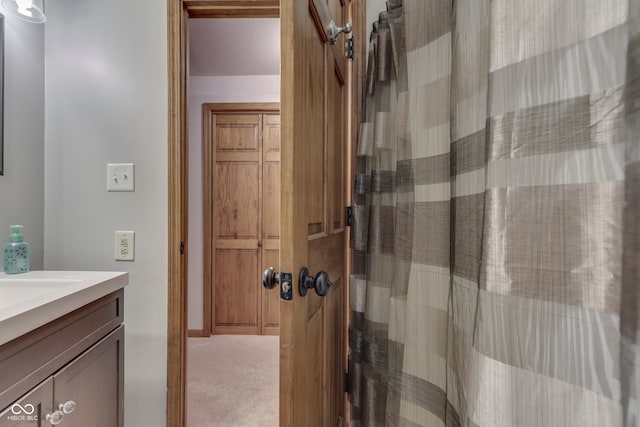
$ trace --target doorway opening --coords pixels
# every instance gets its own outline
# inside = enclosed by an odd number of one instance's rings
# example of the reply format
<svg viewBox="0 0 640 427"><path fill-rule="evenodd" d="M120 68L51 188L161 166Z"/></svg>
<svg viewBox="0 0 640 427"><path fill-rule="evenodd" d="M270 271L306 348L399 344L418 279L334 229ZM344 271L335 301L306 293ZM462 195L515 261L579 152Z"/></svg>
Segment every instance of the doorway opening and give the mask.
<svg viewBox="0 0 640 427"><path fill-rule="evenodd" d="M192 258L188 226L188 218L193 210L189 205L190 176L189 147L189 134L194 131L190 129L188 84L190 67L188 54L190 37L189 24L191 19L200 18L279 18L279 0L258 0L230 2L213 0L193 2L186 0L168 0L168 26L169 48L168 57L169 71L169 241L169 281L167 387L167 426L186 426L187 344L187 330L193 327L189 326L188 291L188 278L189 264ZM197 114L202 115L201 108L197 108Z"/></svg>
<svg viewBox="0 0 640 427"><path fill-rule="evenodd" d="M188 313L187 306L187 258L191 249L188 237L188 118L187 114L188 44L189 37L188 26L190 18L277 17L281 14L279 0L168 0L169 162L169 281L167 387L167 426L185 426L186 416L186 370ZM362 58L365 39L358 36L351 44L363 47L354 49L353 67L345 67L342 42L331 46L323 28L329 28L332 14L328 2L314 0L309 2L309 14L296 13L298 2L283 2L282 19L288 23L282 26L284 51L282 59L283 89L282 109L283 124L283 177L322 169L324 178L331 176L316 161L318 156L306 156L304 162L293 162L304 150L302 142L307 139L294 137L309 130L302 125L320 118L329 122L313 126L315 142L330 142L341 127L333 124L342 112L348 118L345 124L346 141L352 141L361 98L360 85L351 83L361 81L364 71ZM287 337L281 346L280 365L280 424L285 425L302 425L302 418L318 420L323 400L314 391L318 382L313 380L323 363L310 363L314 369L300 369L308 364L302 351L293 352L295 342L301 350L305 343L318 347L313 334L305 334L294 315L305 313L296 309L308 301L317 308L320 296L310 295L308 299L298 299L302 304L281 304L281 337ZM305 251L295 249L296 243L304 241L306 247L310 232L316 237L325 237L313 232L316 223L337 230L335 221L329 221L325 211L319 219L294 221L294 212L304 212L303 197L292 197L293 192L304 195L304 177L288 180L292 185L282 191L283 201L282 223L287 225L287 232L283 229L282 237L288 239L287 255L280 254L287 261L281 270L289 272L298 271L307 261ZM345 353L328 351L338 340L322 340L325 354L334 356L327 372L336 387L331 393L332 411L325 411L327 419L337 418L346 402L343 386ZM299 84L308 68L314 68L314 82L323 86L323 91L331 89L332 101L313 95L314 91ZM312 33L313 58L307 55L294 56L292 47L296 43L305 41L303 35ZM333 9L338 10L344 6L360 15L364 13L364 0L332 0ZM364 19L358 20L353 16L354 36L362 33ZM323 207L333 206L332 215L340 219L339 203L334 202ZM312 259L308 265L314 272L326 268ZM310 108L296 110L293 100L306 103ZM346 327L346 322L333 322L332 331ZM344 286L333 286L334 294L346 290ZM348 276L334 268L332 277ZM333 312L327 319L348 318ZM335 14L340 22L345 22L345 14ZM343 101L353 98L349 105L340 105L339 98ZM339 253L330 251L332 258L339 259ZM317 239L313 239L314 250L319 249ZM294 64L306 64L313 59L307 66L294 68ZM325 181L323 189L334 188ZM320 60L325 54L332 62ZM291 404L301 399L305 405ZM312 167L300 167L310 161ZM343 302L342 307L346 311L349 305ZM349 177L349 166L343 172ZM330 237L337 242L339 234ZM316 260L323 255L316 251ZM304 221L313 227L308 230ZM299 375L310 380L301 381ZM312 383L315 387L302 387Z"/></svg>
<svg viewBox="0 0 640 427"><path fill-rule="evenodd" d="M278 424L278 367L279 327L279 293L263 289L260 277L266 266L279 266L280 110L280 23L278 18L189 18L189 70L188 81L189 149L189 195L188 316L189 336L187 350L187 426Z"/></svg>

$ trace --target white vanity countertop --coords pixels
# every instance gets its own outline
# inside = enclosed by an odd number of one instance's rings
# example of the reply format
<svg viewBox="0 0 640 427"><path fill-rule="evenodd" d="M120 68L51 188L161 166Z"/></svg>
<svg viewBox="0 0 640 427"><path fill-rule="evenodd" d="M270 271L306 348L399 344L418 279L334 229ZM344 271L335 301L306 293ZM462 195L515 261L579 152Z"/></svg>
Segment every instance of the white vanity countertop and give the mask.
<svg viewBox="0 0 640 427"><path fill-rule="evenodd" d="M73 271L33 271L26 273L11 275L0 272L0 346L49 322L102 297L122 288L128 284L128 273L121 272Z"/></svg>

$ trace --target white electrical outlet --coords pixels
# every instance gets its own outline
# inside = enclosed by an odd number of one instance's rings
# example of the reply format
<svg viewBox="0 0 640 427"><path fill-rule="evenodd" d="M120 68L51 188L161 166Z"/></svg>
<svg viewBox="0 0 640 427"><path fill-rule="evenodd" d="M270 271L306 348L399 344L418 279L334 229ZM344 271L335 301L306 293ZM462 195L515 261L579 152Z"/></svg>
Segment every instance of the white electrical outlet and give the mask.
<svg viewBox="0 0 640 427"><path fill-rule="evenodd" d="M134 191L134 164L130 163L125 164L107 164L106 171L107 187L107 191Z"/></svg>
<svg viewBox="0 0 640 427"><path fill-rule="evenodd" d="M133 261L135 252L135 231L116 231L115 235L114 256L116 261Z"/></svg>

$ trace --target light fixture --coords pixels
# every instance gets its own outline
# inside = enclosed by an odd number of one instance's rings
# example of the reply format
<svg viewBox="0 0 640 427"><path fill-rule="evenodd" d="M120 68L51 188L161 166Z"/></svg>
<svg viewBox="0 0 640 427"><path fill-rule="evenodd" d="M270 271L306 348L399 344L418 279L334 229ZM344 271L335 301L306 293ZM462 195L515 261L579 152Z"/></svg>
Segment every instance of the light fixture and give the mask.
<svg viewBox="0 0 640 427"><path fill-rule="evenodd" d="M5 10L23 20L34 23L43 23L46 21L46 17L44 13L44 9L43 0L0 0L0 3Z"/></svg>

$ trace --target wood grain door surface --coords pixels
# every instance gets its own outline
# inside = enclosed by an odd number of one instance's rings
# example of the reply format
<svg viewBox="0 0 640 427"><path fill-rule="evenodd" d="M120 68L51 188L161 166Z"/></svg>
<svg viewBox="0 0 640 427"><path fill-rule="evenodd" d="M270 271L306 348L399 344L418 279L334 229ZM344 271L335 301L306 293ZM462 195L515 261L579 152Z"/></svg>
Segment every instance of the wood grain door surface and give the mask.
<svg viewBox="0 0 640 427"><path fill-rule="evenodd" d="M292 273L294 289L292 301L280 301L280 426L303 427L307 426L330 427L340 425L345 415L344 382L344 335L346 294L345 259L346 238L344 224L346 152L345 133L347 122L347 64L344 53L344 35L334 45L328 40L327 29L331 19L343 26L350 2L343 0L282 0L281 6L282 57L281 97L282 130L281 165L281 272ZM298 292L298 273L304 266L314 275L321 271L327 272L333 284L326 296L320 297L311 289L303 298Z"/></svg>
<svg viewBox="0 0 640 427"><path fill-rule="evenodd" d="M266 292L262 287L260 279L262 270L270 265L277 266L279 256L280 122L278 114L235 113L216 113L211 115L211 143L214 152L213 183L213 283L213 334L279 334L278 294Z"/></svg>
<svg viewBox="0 0 640 427"><path fill-rule="evenodd" d="M256 279L259 283L258 287L262 296L261 303L262 331L266 335L278 335L280 318L278 292L270 292L263 288L259 280L262 271L269 267L277 267L279 263L280 227L280 114L264 114L263 119L263 158L262 171L263 175L262 186L263 197L261 213L262 217L262 241L261 256L262 264Z"/></svg>

